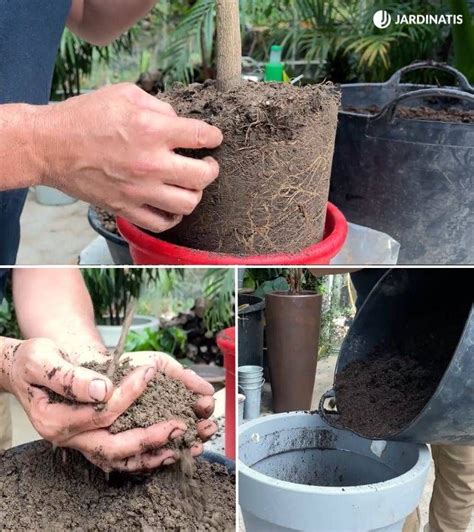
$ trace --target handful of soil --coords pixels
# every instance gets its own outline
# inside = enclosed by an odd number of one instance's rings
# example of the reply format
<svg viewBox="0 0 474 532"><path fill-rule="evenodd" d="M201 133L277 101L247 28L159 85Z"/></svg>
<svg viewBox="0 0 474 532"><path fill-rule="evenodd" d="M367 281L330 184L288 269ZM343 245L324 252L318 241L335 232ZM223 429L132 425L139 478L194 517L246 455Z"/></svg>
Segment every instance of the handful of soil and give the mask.
<svg viewBox="0 0 474 532"><path fill-rule="evenodd" d="M425 106L413 107L402 107L397 107L395 115L400 118L409 119L425 120L452 123L474 123L474 110L463 109L455 107L441 108L442 109ZM366 107L355 107L351 106L346 108L345 111L374 115L380 113L381 107L375 105Z"/></svg>
<svg viewBox="0 0 474 532"><path fill-rule="evenodd" d="M162 373L158 373L149 384L141 396L107 429L113 434L136 428L145 428L157 423L174 419L182 420L188 428L184 436L168 444L179 449L192 447L199 439L197 434L196 425L198 418L193 409L194 404L199 397L187 389L182 382L171 378ZM126 359L115 371L110 378L115 385L119 385L123 378L134 369ZM106 376L109 362L101 364L95 363L88 363L83 366ZM51 402L60 402L74 404L74 398L66 398L48 390ZM104 405L97 405L99 409Z"/></svg>
<svg viewBox="0 0 474 532"><path fill-rule="evenodd" d="M223 144L215 150L180 150L184 155L200 158L209 155L215 158L220 166L220 177L205 190L200 206L177 226L159 236L176 244L202 250L241 255L272 253L295 253L323 238L340 95L331 83L299 87L287 84L246 82L229 91L219 91L214 81L210 80L202 84L193 84L187 87L178 86L158 97L173 106L179 116L203 120L221 129L224 136Z"/></svg>
<svg viewBox="0 0 474 532"><path fill-rule="evenodd" d="M67 530L112 532L118 530L143 531L162 530L173 531L184 530L233 531L235 524L235 475L227 472L224 466L197 459L195 468L187 480L193 487L194 498L183 497L181 474L172 468L166 468L147 476L132 476L113 473L108 483L104 473L91 464L77 452L68 453L65 464L60 449L53 453L50 444L44 441L37 441L24 447L20 452L14 449L0 454L0 517L1 529L7 531L46 530L57 532Z"/></svg>

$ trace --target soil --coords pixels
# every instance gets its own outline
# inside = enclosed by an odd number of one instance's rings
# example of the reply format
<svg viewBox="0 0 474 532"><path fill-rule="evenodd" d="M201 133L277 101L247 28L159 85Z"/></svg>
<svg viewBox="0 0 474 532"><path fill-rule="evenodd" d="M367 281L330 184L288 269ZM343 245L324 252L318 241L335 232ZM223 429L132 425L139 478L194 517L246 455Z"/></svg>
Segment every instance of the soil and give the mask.
<svg viewBox="0 0 474 532"><path fill-rule="evenodd" d="M373 355L366 360L350 362L337 376L336 387L337 406L340 415L338 423L364 436L372 438L383 438L402 430L417 416L434 393L445 370L445 365L440 365L436 361L421 363L412 357L385 353L381 356Z"/></svg>
<svg viewBox="0 0 474 532"><path fill-rule="evenodd" d="M424 120L443 122L456 123L474 123L474 111L453 107L442 109L437 109L426 106L421 106L419 107L398 107L395 114L398 118ZM361 107L347 107L345 111L374 115L380 112L382 108L375 106Z"/></svg>
<svg viewBox="0 0 474 532"><path fill-rule="evenodd" d="M112 233L118 236L121 236L118 230L116 222L115 216L107 211L99 207L93 207L93 208L97 214L99 221L103 227L103 228Z"/></svg>
<svg viewBox="0 0 474 532"><path fill-rule="evenodd" d="M471 304L469 298L456 306L438 303L429 311L425 309L425 313L407 316L402 329L393 330L393 338L374 347L366 359L351 362L336 375L335 387L337 408L340 414L339 423L352 430L369 438L385 438L403 429L418 415L434 393L452 358L463 329Z"/></svg>
<svg viewBox="0 0 474 532"><path fill-rule="evenodd" d="M192 489L192 498L183 492L181 473L174 468L165 468L147 476L132 476L113 473L108 481L103 472L93 466L76 451L68 451L66 455L59 449L53 452L50 444L43 440L28 445L20 452L13 450L0 453L0 516L1 529L5 531L45 530L53 532L71 530L79 532L94 531L106 532L119 530L140 531L165 530L169 531L188 530L229 531L235 528L235 476L228 473L222 465L209 463L198 459L194 470L187 479L187 486Z"/></svg>
<svg viewBox="0 0 474 532"><path fill-rule="evenodd" d="M193 84L187 87L179 86L158 96L172 105L180 116L201 119L220 128L224 135L224 143L215 150L182 151L185 155L201 158L207 155L213 156L220 164L220 177L205 190L202 202L195 211L176 227L159 236L176 244L202 250L241 255L275 253L293 253L320 241L323 236L340 95L331 83L301 87L284 84L259 83L248 81L238 88L225 92L218 92L214 81L208 81L203 84Z"/></svg>
<svg viewBox="0 0 474 532"><path fill-rule="evenodd" d="M172 444L173 448L184 449L192 447L199 439L197 435L196 425L198 418L193 409L194 404L199 397L187 389L184 384L159 372L154 379L150 382L142 395L108 428L113 435L134 428L145 428L159 422L174 419L182 420L188 428L183 438L173 440ZM113 384L118 385L122 380L134 368L125 361L115 372L111 378ZM88 363L83 366L105 375L107 371L107 364ZM74 398L66 398L50 391L49 392L51 402L63 402L74 404ZM99 409L104 405L98 405Z"/></svg>

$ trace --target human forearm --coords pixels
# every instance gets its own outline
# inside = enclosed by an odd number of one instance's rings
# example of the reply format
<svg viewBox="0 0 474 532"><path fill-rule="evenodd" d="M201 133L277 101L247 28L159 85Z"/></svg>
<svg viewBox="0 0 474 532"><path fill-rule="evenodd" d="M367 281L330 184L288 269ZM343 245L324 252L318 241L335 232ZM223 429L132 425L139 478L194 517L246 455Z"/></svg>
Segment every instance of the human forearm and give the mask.
<svg viewBox="0 0 474 532"><path fill-rule="evenodd" d="M40 107L23 104L5 104L0 106L0 190L8 190L18 188L24 188L41 183L42 176L44 172L44 159L35 142L35 138Z"/></svg>
<svg viewBox="0 0 474 532"><path fill-rule="evenodd" d="M134 24L148 14L155 4L157 0L73 0L73 2L67 23L68 27L77 35L89 42L98 45L107 45L127 30Z"/></svg>
<svg viewBox="0 0 474 532"><path fill-rule="evenodd" d="M68 355L70 359L76 362L97 358L98 353L106 352L95 325L94 314L91 300L79 270L70 268L64 269L33 269L16 269L13 273L13 294L18 322L24 338L47 338L51 340Z"/></svg>

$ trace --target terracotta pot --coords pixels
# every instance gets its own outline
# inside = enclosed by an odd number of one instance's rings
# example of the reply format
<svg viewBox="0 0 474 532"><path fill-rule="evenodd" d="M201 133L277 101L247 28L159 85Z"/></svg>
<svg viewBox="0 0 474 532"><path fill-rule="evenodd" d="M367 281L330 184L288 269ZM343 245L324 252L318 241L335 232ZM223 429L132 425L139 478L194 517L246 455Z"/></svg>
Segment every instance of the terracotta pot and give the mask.
<svg viewBox="0 0 474 532"><path fill-rule="evenodd" d="M310 409L315 378L319 343L321 315L322 296L314 292L304 291L298 294L291 294L287 292L274 292L266 295L267 353L272 387L273 409L277 413L281 412Z"/></svg>

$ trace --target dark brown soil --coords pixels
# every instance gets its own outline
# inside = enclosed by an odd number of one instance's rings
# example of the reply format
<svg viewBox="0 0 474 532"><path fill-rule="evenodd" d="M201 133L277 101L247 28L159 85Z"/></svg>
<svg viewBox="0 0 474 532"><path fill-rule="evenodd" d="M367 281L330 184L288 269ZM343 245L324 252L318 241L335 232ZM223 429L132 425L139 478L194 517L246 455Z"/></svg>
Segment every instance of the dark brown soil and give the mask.
<svg viewBox="0 0 474 532"><path fill-rule="evenodd" d="M122 530L139 531L165 530L170 531L187 530L234 531L235 515L235 475L227 473L223 466L196 460L195 471L187 478L188 486L192 486L192 499L183 493L181 473L169 467L147 476L132 476L113 473L108 482L105 474L93 466L77 452L57 449L53 454L51 445L43 440L29 445L22 452L8 451L0 454L0 528L4 531L46 530L56 532L67 530L103 532Z"/></svg>
<svg viewBox="0 0 474 532"><path fill-rule="evenodd" d="M142 395L109 427L109 431L114 434L135 428L145 428L159 422L174 419L182 420L188 428L182 439L173 440L173 447L180 448L188 448L198 441L196 426L198 418L193 409L194 404L199 397L187 389L184 384L177 380L172 379L159 372L148 386ZM111 379L117 386L121 381L133 368L125 361L115 372ZM106 375L107 368L106 364L89 363L83 366ZM51 401L74 403L73 398L68 399L49 391Z"/></svg>
<svg viewBox="0 0 474 532"><path fill-rule="evenodd" d="M212 155L220 164L220 177L207 189L198 208L180 224L160 237L180 245L208 251L237 254L293 253L320 241L323 235L340 95L333 85L327 84L298 87L287 84L274 84L247 82L237 89L222 93L217 90L212 80L201 84L193 84L187 87L177 87L159 97L171 103L179 115L203 120L220 128L224 135L224 143L216 150L185 153L198 157Z"/></svg>
<svg viewBox="0 0 474 532"><path fill-rule="evenodd" d="M103 209L99 207L93 207L103 228L112 233L118 235L116 236L121 236L118 230L116 222L115 216Z"/></svg>
<svg viewBox="0 0 474 532"><path fill-rule="evenodd" d="M474 123L474 111L452 107L444 109L437 109L426 106L422 106L418 107L398 107L395 114L398 118L424 120L454 123ZM371 106L367 107L348 107L344 110L351 112L374 115L380 112L382 108L375 106Z"/></svg>
<svg viewBox="0 0 474 532"><path fill-rule="evenodd" d="M337 376L336 385L337 406L340 416L338 423L364 436L374 438L383 438L399 431L409 424L421 411L436 389L445 369L445 364L440 364L437 360L421 363L415 358L398 354L384 354L379 356L373 355L366 360L350 362Z"/></svg>

